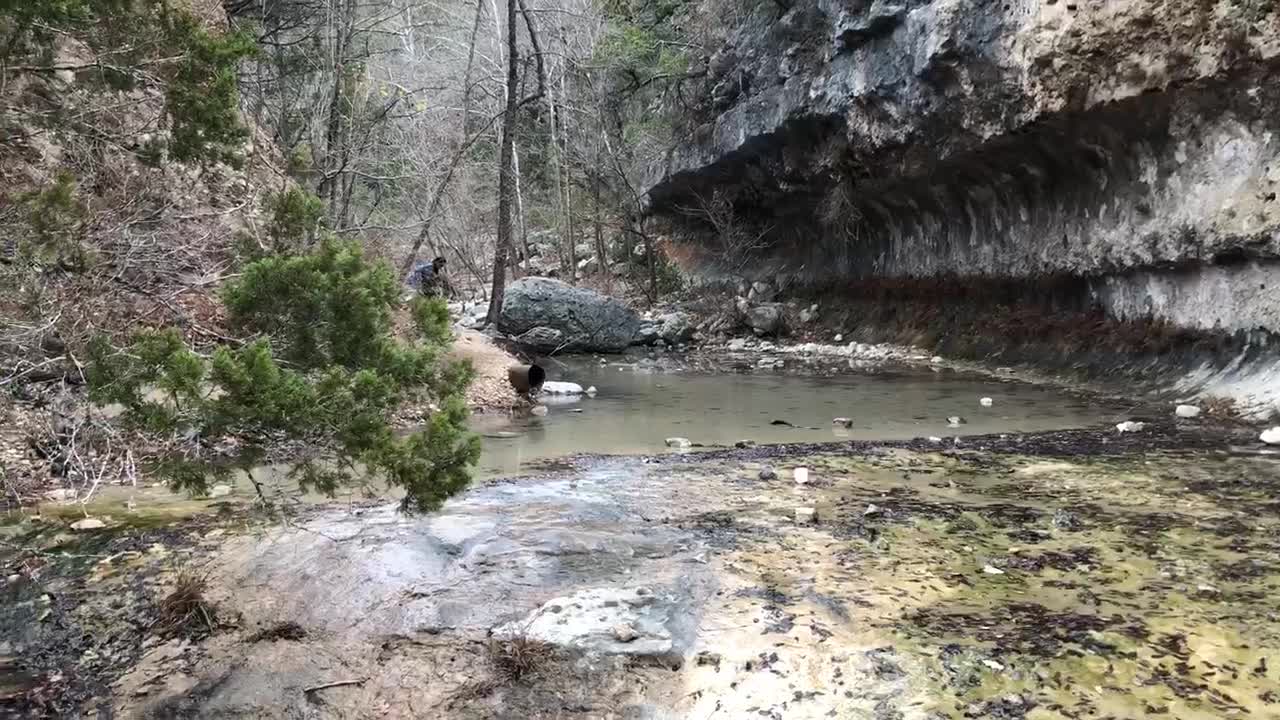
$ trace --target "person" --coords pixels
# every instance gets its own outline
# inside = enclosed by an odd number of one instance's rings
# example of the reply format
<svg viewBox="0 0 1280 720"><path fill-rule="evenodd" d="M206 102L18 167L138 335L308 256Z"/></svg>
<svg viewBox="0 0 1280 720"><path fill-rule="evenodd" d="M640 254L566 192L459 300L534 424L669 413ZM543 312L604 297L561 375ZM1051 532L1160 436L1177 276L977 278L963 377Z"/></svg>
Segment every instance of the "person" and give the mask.
<svg viewBox="0 0 1280 720"><path fill-rule="evenodd" d="M406 280L407 284L417 290L419 294L429 297L438 297L453 293L445 275L446 259L442 257L436 257L429 263L421 262L416 265Z"/></svg>

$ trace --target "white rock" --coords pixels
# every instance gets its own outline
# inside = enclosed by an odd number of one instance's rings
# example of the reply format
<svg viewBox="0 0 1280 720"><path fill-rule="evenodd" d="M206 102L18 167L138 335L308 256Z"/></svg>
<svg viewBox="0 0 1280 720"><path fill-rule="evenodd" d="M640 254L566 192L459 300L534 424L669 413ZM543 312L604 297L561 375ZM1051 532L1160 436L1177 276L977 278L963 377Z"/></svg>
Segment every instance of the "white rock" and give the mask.
<svg viewBox="0 0 1280 720"><path fill-rule="evenodd" d="M629 643L635 640L639 637L639 633L629 624L621 623L614 626L611 631L614 637L618 642L625 643Z"/></svg>
<svg viewBox="0 0 1280 720"><path fill-rule="evenodd" d="M795 521L799 524L817 524L817 517L816 508L812 507L797 507L794 511L794 515Z"/></svg>
<svg viewBox="0 0 1280 720"><path fill-rule="evenodd" d="M532 408L530 412L533 416L543 417L549 415L549 408L545 405L539 405Z"/></svg>
<svg viewBox="0 0 1280 720"><path fill-rule="evenodd" d="M993 404L993 399L989 397L984 397L979 400L981 406L986 407L991 407Z"/></svg>
<svg viewBox="0 0 1280 720"><path fill-rule="evenodd" d="M936 436L929 436L928 439L931 443L939 444L943 442L943 438Z"/></svg>
<svg viewBox="0 0 1280 720"><path fill-rule="evenodd" d="M1116 425L1117 431L1121 433L1132 432L1141 432L1145 427L1145 423L1136 421L1124 421Z"/></svg>
<svg viewBox="0 0 1280 720"><path fill-rule="evenodd" d="M1199 407L1193 405L1181 404L1176 406L1175 411L1175 415L1180 418L1194 418L1200 415L1201 411Z"/></svg>
<svg viewBox="0 0 1280 720"><path fill-rule="evenodd" d="M809 480L809 468L799 467L793 470L793 479L798 484L806 484Z"/></svg>
<svg viewBox="0 0 1280 720"><path fill-rule="evenodd" d="M841 334L836 334L833 339L834 343L839 343L843 341L843 335Z"/></svg>
<svg viewBox="0 0 1280 720"><path fill-rule="evenodd" d="M231 494L233 490L228 484L217 484L210 488L209 493L209 498L217 498L226 496Z"/></svg>
<svg viewBox="0 0 1280 720"><path fill-rule="evenodd" d="M1260 435L1261 442L1272 445L1280 445L1280 426L1276 426L1264 431Z"/></svg>
<svg viewBox="0 0 1280 720"><path fill-rule="evenodd" d="M951 416L947 418L948 425L951 427L958 427L967 423L967 422L963 417L959 416Z"/></svg>
<svg viewBox="0 0 1280 720"><path fill-rule="evenodd" d="M930 358L930 362L934 364L939 364L944 362L944 357L936 355Z"/></svg>
<svg viewBox="0 0 1280 720"><path fill-rule="evenodd" d="M987 574L994 575L1002 575L1006 573L1004 571L992 565L988 564L983 567L983 572Z"/></svg>
<svg viewBox="0 0 1280 720"><path fill-rule="evenodd" d="M845 417L838 417L832 419L832 425L839 426L847 428L851 427L853 423L852 419Z"/></svg>
<svg viewBox="0 0 1280 720"><path fill-rule="evenodd" d="M665 443L667 447L683 449L691 447L692 443L689 439L681 437L669 437L671 438L666 438Z"/></svg>
<svg viewBox="0 0 1280 720"><path fill-rule="evenodd" d="M869 516L877 514L880 512L880 508L874 504L869 504L864 511L864 516Z"/></svg>
<svg viewBox="0 0 1280 720"><path fill-rule="evenodd" d="M555 381L548 381L543 384L541 391L542 393L556 395L580 395L584 393L582 386L576 383Z"/></svg>
<svg viewBox="0 0 1280 720"><path fill-rule="evenodd" d="M105 522L96 518L86 518L75 522L70 525L72 530L80 531L98 529L105 527Z"/></svg>
<svg viewBox="0 0 1280 720"><path fill-rule="evenodd" d="M747 345L747 341L741 338L737 338L728 343L727 349L731 351L741 351L745 349Z"/></svg>
<svg viewBox="0 0 1280 720"><path fill-rule="evenodd" d="M587 395L593 397L597 395L598 391L595 386L590 386L585 391Z"/></svg>

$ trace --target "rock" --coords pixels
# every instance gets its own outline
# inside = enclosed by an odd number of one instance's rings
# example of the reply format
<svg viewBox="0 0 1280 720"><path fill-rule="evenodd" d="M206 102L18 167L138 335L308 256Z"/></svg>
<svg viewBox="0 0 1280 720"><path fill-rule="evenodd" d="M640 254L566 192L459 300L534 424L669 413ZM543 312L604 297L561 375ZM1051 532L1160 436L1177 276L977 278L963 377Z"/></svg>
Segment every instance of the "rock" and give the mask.
<svg viewBox="0 0 1280 720"><path fill-rule="evenodd" d="M735 442L734 447L740 449L744 449L752 447L756 445L755 441L751 440L740 440Z"/></svg>
<svg viewBox="0 0 1280 720"><path fill-rule="evenodd" d="M982 569L985 574L994 575L1002 575L1006 573L1004 571L990 564L986 564Z"/></svg>
<svg viewBox="0 0 1280 720"><path fill-rule="evenodd" d="M755 334L763 336L775 336L781 334L785 328L785 318L783 309L781 305L774 303L772 304L764 304L751 307L745 313L745 323Z"/></svg>
<svg viewBox="0 0 1280 720"><path fill-rule="evenodd" d="M1260 441L1266 444L1273 445L1280 445L1280 426L1276 426L1262 432L1259 437Z"/></svg>
<svg viewBox="0 0 1280 720"><path fill-rule="evenodd" d="M660 316L657 320L657 326L659 337L669 345L675 345L687 342L693 338L696 331L696 327L690 316L679 312L672 312Z"/></svg>
<svg viewBox="0 0 1280 720"><path fill-rule="evenodd" d="M514 342L520 346L537 352L550 353L562 350L566 345L564 333L551 327L539 326L531 329L524 333L513 338Z"/></svg>
<svg viewBox="0 0 1280 720"><path fill-rule="evenodd" d="M1189 419L1190 418L1194 418L1200 415L1201 409L1197 406L1185 404L1178 404L1175 409L1175 413L1176 417Z"/></svg>
<svg viewBox="0 0 1280 720"><path fill-rule="evenodd" d="M834 344L835 343L841 343L843 340L843 334L836 334L833 339Z"/></svg>
<svg viewBox="0 0 1280 720"><path fill-rule="evenodd" d="M560 381L545 381L540 393L550 395L581 395L585 392L581 385L576 383Z"/></svg>
<svg viewBox="0 0 1280 720"><path fill-rule="evenodd" d="M1145 423L1137 421L1124 421L1115 426L1118 432L1122 433L1133 432L1141 432L1145 427Z"/></svg>
<svg viewBox="0 0 1280 720"><path fill-rule="evenodd" d="M958 427L968 423L963 417L959 416L949 416L947 420L948 425L952 427Z"/></svg>
<svg viewBox="0 0 1280 720"><path fill-rule="evenodd" d="M936 436L929 436L928 438L929 442L937 444L941 444L943 442L943 438Z"/></svg>
<svg viewBox="0 0 1280 720"><path fill-rule="evenodd" d="M944 362L944 357L936 355L930 358L930 362L933 364L940 364Z"/></svg>
<svg viewBox="0 0 1280 720"><path fill-rule="evenodd" d="M668 664L678 663L683 656L688 634L675 634L674 629L690 621L681 598L672 595L651 593L647 588L594 588L550 600L525 617L492 628L492 637L501 640L519 637L551 644L587 654L622 655L655 659Z"/></svg>
<svg viewBox="0 0 1280 720"><path fill-rule="evenodd" d="M612 627L612 633L615 639L621 643L629 643L635 640L639 637L639 633L630 624L621 623Z"/></svg>
<svg viewBox="0 0 1280 720"><path fill-rule="evenodd" d="M661 332L659 326L653 323L646 323L641 325L634 340L634 344L639 345L650 345L657 341L661 336Z"/></svg>
<svg viewBox="0 0 1280 720"><path fill-rule="evenodd" d="M545 405L539 405L532 408L530 412L533 416L544 417L549 414L549 408Z"/></svg>
<svg viewBox="0 0 1280 720"><path fill-rule="evenodd" d="M794 511L794 517L797 524L816 524L818 519L816 508L812 507L797 507Z"/></svg>
<svg viewBox="0 0 1280 720"><path fill-rule="evenodd" d="M595 397L598 393L598 389L594 386L589 386L584 393L591 397Z"/></svg>
<svg viewBox="0 0 1280 720"><path fill-rule="evenodd" d="M818 317L818 305L814 304L807 308L801 310L799 314L799 319L801 323L806 324L812 323Z"/></svg>
<svg viewBox="0 0 1280 720"><path fill-rule="evenodd" d="M881 512L881 508L874 504L868 504L863 514L865 518L866 517L876 515Z"/></svg>
<svg viewBox="0 0 1280 720"><path fill-rule="evenodd" d="M528 277L515 281L506 291L498 325L500 331L519 339L535 328L544 327L560 332L564 350L576 352L621 352L633 343L641 324L637 314L617 299L548 278Z"/></svg>
<svg viewBox="0 0 1280 720"><path fill-rule="evenodd" d="M759 471L758 478L764 481L769 481L776 480L778 477L777 472L771 467L765 467Z"/></svg>
<svg viewBox="0 0 1280 720"><path fill-rule="evenodd" d="M1053 526L1057 529L1069 531L1076 531L1083 528L1083 524L1080 520L1077 515L1065 509L1059 508L1053 513L1052 522Z"/></svg>
<svg viewBox="0 0 1280 720"><path fill-rule="evenodd" d="M727 346L728 351L737 352L745 350L747 346L747 341L741 338L737 338L729 342Z"/></svg>
<svg viewBox="0 0 1280 720"><path fill-rule="evenodd" d="M210 498L217 498L229 495L233 492L233 488L229 485L225 484L218 484L211 487L208 494Z"/></svg>
<svg viewBox="0 0 1280 720"><path fill-rule="evenodd" d="M747 295L747 299L751 301L765 303L772 302L776 296L776 290L771 284L763 281L757 281L752 283L751 287Z"/></svg>
<svg viewBox="0 0 1280 720"><path fill-rule="evenodd" d="M989 397L984 397L979 400L981 407L993 407L993 399Z"/></svg>
<svg viewBox="0 0 1280 720"><path fill-rule="evenodd" d="M838 417L832 419L832 425L838 426L846 428L850 428L853 423L852 419L844 417Z"/></svg>
<svg viewBox="0 0 1280 720"><path fill-rule="evenodd" d="M665 440L666 447L681 449L692 447L692 443L689 439L681 437L670 437Z"/></svg>
<svg viewBox="0 0 1280 720"><path fill-rule="evenodd" d="M809 472L808 468L802 467L798 467L793 470L793 479L796 484L807 484L809 480Z"/></svg>
<svg viewBox="0 0 1280 720"><path fill-rule="evenodd" d="M95 518L84 518L71 524L71 529L77 531L84 531L104 528L106 524L102 520Z"/></svg>

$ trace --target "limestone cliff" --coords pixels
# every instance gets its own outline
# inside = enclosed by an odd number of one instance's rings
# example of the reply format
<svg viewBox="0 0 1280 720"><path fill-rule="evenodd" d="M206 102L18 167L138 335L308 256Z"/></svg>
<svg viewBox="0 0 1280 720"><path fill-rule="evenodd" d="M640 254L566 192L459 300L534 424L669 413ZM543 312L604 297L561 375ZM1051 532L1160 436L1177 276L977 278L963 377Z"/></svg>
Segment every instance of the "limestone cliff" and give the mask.
<svg viewBox="0 0 1280 720"><path fill-rule="evenodd" d="M757 267L812 287L854 290L877 283L1023 283L1030 287L1067 279L1079 305L1096 307L1121 320L1152 318L1199 331L1264 334L1280 331L1280 84L1280 8L1271 0L1004 0L798 0L788 11L756 12L709 61L708 94L694 125L651 186L652 209L672 221L677 239L699 241L709 266L717 266L705 219L689 211L717 192L760 238Z"/></svg>

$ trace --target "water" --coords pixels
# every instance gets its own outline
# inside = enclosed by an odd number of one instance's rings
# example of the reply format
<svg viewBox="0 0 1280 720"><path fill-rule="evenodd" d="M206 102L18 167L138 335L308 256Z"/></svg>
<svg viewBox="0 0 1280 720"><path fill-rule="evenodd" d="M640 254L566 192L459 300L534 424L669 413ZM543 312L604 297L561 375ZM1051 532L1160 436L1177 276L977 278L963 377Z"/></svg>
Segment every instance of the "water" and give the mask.
<svg viewBox="0 0 1280 720"><path fill-rule="evenodd" d="M680 436L702 446L730 446L745 439L761 444L830 442L844 440L895 440L932 436L1042 431L1086 426L1123 417L1123 407L1074 397L1057 389L928 370L868 373L820 377L784 374L664 373L628 365L602 365L581 362L548 369L552 379L572 381L599 391L596 397L544 398L550 410L546 417L495 415L474 417L473 427L485 437L480 474L486 476L515 474L532 461L581 453L648 454L668 451L665 439ZM962 416L968 424L950 428L947 417ZM838 417L851 419L851 427L834 426L832 420ZM992 407L982 407L978 401L985 396L994 399ZM788 422L791 426L772 424L776 419Z"/></svg>

